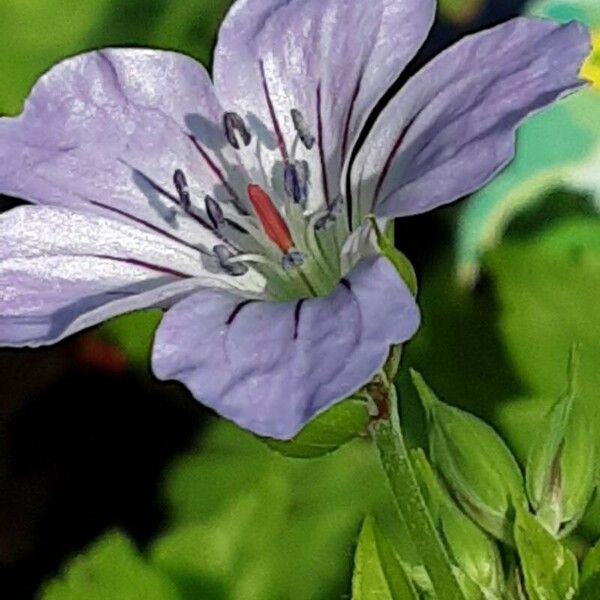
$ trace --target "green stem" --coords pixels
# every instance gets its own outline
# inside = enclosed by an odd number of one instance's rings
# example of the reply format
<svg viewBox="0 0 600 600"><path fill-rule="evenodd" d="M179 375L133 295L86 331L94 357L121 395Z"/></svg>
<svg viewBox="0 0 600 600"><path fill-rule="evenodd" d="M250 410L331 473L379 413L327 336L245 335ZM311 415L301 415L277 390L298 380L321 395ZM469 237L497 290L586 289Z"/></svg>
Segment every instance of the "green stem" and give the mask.
<svg viewBox="0 0 600 600"><path fill-rule="evenodd" d="M386 475L394 497L396 506L408 530L412 542L423 562L428 573L436 595L441 600L466 600L452 571L450 561L429 513L418 484L403 437L397 412L394 387L392 383L387 392L388 400L387 404L391 413L389 418L377 420L373 426L373 436L379 452L382 467Z"/></svg>

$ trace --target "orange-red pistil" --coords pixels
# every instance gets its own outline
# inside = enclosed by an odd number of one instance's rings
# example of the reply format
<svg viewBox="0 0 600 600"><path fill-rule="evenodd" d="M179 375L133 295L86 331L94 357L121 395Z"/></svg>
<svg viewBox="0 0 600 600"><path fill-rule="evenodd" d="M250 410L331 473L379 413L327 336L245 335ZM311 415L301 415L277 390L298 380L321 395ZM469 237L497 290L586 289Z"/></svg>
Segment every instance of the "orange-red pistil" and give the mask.
<svg viewBox="0 0 600 600"><path fill-rule="evenodd" d="M268 194L259 186L255 184L250 184L247 190L249 199L262 225L265 232L269 239L275 243L285 255L293 248L293 241L288 227Z"/></svg>

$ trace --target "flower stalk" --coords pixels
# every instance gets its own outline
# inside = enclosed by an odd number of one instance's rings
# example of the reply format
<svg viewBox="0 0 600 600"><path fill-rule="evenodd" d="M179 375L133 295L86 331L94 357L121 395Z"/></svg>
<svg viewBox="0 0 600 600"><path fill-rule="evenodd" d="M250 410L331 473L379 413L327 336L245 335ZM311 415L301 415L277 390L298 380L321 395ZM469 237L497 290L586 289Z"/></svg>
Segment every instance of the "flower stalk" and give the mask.
<svg viewBox="0 0 600 600"><path fill-rule="evenodd" d="M378 451L382 467L385 473L393 495L396 507L408 530L411 540L421 559L428 574L437 597L446 600L466 600L454 575L449 557L436 530L419 487L402 433L398 414L396 392L393 384L381 380L368 386L368 391L378 407L385 406L387 410L372 424L372 435Z"/></svg>

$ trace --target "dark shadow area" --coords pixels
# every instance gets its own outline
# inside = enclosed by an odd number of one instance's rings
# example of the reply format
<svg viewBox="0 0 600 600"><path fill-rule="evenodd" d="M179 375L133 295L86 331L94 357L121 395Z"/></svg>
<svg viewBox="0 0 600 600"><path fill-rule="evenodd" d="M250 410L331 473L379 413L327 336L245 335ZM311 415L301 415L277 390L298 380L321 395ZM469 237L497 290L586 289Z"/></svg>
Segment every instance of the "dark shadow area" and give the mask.
<svg viewBox="0 0 600 600"><path fill-rule="evenodd" d="M201 421L202 410L182 389L165 385L155 387L127 373L117 375L74 366L74 341L53 348L36 351L0 351L0 371L4 376L0 385L1 449L0 472L0 589L10 591L11 600L30 599L43 580L57 571L68 557L78 552L107 529L121 528L141 545L151 538L159 527L163 516L159 496L160 482L166 466L177 453L184 450L196 432Z"/></svg>

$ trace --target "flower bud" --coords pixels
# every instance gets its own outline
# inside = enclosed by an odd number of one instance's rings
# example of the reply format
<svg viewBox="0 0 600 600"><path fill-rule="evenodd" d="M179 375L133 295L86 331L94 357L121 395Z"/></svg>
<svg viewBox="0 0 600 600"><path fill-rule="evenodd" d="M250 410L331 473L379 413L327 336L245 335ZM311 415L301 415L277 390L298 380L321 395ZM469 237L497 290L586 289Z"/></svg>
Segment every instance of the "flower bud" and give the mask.
<svg viewBox="0 0 600 600"><path fill-rule="evenodd" d="M500 597L504 587L504 577L501 559L498 548L491 538L469 519L456 505L450 497L427 460L424 453L419 449L412 454L415 471L430 513L452 559L464 575L475 583L487 597Z"/></svg>
<svg viewBox="0 0 600 600"><path fill-rule="evenodd" d="M576 380L576 373L578 349L574 348L571 353L569 372L569 388L566 394L558 400L546 416L538 429L539 433L532 446L528 458L526 472L526 482L527 492L537 518L548 531L556 537L562 537L575 528L583 515L591 499L597 483L596 471L597 447L593 429L590 422L577 403Z"/></svg>
<svg viewBox="0 0 600 600"><path fill-rule="evenodd" d="M512 530L515 507L527 505L522 476L515 459L505 444L492 428L475 416L440 402L418 373L411 371L413 382L418 392L427 415L430 459L447 484L452 494L466 513L482 528L507 544L513 542Z"/></svg>

